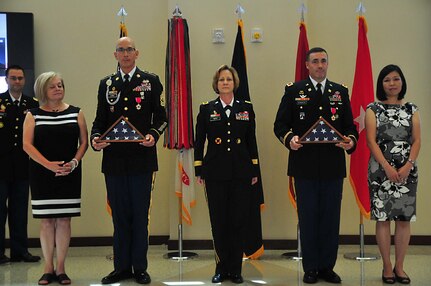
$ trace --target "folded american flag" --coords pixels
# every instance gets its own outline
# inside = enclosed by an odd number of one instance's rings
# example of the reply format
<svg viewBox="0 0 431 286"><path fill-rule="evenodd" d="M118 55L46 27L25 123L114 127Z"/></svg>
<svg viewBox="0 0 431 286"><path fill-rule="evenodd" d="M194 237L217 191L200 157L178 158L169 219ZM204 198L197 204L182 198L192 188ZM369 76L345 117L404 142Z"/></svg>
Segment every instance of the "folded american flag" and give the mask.
<svg viewBox="0 0 431 286"><path fill-rule="evenodd" d="M108 142L141 142L145 141L145 137L122 115L101 137L100 135L99 141Z"/></svg>
<svg viewBox="0 0 431 286"><path fill-rule="evenodd" d="M339 132L328 122L321 116L314 124L300 139L300 143L333 143L346 142L345 137Z"/></svg>

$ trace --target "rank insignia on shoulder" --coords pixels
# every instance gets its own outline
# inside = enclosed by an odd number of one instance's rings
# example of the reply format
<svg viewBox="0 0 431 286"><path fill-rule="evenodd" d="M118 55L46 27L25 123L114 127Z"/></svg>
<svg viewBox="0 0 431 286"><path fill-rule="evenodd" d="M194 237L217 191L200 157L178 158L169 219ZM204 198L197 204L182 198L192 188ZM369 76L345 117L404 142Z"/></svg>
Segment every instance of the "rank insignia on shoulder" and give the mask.
<svg viewBox="0 0 431 286"><path fill-rule="evenodd" d="M253 104L251 103L253 102L246 100L244 102L249 104Z"/></svg>
<svg viewBox="0 0 431 286"><path fill-rule="evenodd" d="M201 105L206 105L210 102L207 101L206 102L202 102Z"/></svg>
<svg viewBox="0 0 431 286"><path fill-rule="evenodd" d="M285 85L288 87L289 87L293 85L293 82L290 82Z"/></svg>
<svg viewBox="0 0 431 286"><path fill-rule="evenodd" d="M341 85L346 88L348 88L348 86L346 84L342 83Z"/></svg>

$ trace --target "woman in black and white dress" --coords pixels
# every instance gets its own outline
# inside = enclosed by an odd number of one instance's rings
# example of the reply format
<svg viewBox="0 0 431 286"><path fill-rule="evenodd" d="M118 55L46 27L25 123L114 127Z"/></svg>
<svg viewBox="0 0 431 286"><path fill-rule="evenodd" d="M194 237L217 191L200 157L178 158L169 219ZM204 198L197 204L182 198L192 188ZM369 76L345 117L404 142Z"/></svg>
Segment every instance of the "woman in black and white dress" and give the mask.
<svg viewBox="0 0 431 286"><path fill-rule="evenodd" d="M36 96L40 102L41 107L29 110L24 123L23 138L23 147L30 157L30 183L32 199L31 201L33 217L41 219L40 238L43 253L45 260L44 274L39 281L39 285L46 285L56 280L63 285L72 283L65 271L65 260L69 245L71 234L71 217L80 216L81 194L81 167L80 162L88 147L88 134L84 116L80 108L68 104L63 101L65 89L63 79L57 72L47 72L40 75L36 80L34 88ZM57 262L54 269L54 251L56 252Z"/></svg>

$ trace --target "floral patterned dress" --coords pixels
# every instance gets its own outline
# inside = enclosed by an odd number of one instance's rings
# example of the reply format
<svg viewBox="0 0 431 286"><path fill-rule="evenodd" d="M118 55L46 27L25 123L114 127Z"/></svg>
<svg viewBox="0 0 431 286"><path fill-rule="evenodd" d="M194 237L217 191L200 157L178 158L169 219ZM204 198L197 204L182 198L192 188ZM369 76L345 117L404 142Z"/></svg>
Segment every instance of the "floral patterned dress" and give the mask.
<svg viewBox="0 0 431 286"><path fill-rule="evenodd" d="M418 179L418 171L417 166L413 167L405 183L393 183L388 179L382 166L381 166L371 154L368 169L368 184L370 192L371 210L371 219L379 221L388 221L392 220L401 221L416 221L416 195ZM389 104L385 104L378 102L370 103L367 108L371 109L375 113L376 119L376 137L377 143L386 159L394 168L398 169L407 163L410 153L412 138L412 116L418 109L416 105L408 102L403 105Z"/></svg>

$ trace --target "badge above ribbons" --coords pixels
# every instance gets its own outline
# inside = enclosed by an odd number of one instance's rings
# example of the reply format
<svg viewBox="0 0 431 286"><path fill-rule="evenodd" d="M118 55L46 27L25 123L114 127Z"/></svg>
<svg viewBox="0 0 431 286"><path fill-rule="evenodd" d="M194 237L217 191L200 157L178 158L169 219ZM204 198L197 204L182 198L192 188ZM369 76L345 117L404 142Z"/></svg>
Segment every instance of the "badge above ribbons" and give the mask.
<svg viewBox="0 0 431 286"><path fill-rule="evenodd" d="M327 121L322 117L320 117L306 133L300 138L299 143L303 144L306 143L338 143L343 142L348 143L349 141Z"/></svg>
<svg viewBox="0 0 431 286"><path fill-rule="evenodd" d="M148 140L133 126L133 124L128 121L124 116L122 116L116 120L101 137L95 141L98 142L119 142L117 143L124 142L143 142Z"/></svg>

